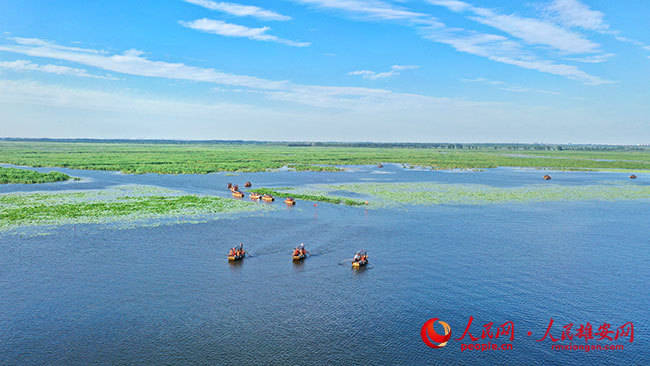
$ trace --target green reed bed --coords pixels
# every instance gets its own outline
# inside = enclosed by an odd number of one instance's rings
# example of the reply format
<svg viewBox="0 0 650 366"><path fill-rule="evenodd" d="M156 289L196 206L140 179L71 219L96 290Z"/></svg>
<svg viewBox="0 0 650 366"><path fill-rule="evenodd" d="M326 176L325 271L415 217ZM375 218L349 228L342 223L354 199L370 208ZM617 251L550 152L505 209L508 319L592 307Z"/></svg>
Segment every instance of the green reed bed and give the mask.
<svg viewBox="0 0 650 366"><path fill-rule="evenodd" d="M379 147L341 147L295 146L263 144L193 144L96 143L0 141L0 162L34 167L53 166L78 169L120 171L125 173L202 174L217 172L260 172L287 167L299 171L341 171L341 166L360 165L376 165L380 163L395 163L432 169L477 169L501 167L525 167L564 170L599 170L650 171L650 150L634 151L539 151L529 152L505 149L485 149L457 150L425 148Z"/></svg>
<svg viewBox="0 0 650 366"><path fill-rule="evenodd" d="M52 193L16 193L0 195L0 229L29 225L41 225L79 223L95 223L121 221L134 221L153 218L176 217L185 217L242 212L269 209L263 205L258 205L248 202L213 196L200 196L154 187L132 185L134 186L121 186L109 189L81 191L67 191Z"/></svg>
<svg viewBox="0 0 650 366"><path fill-rule="evenodd" d="M0 167L0 184L27 184L48 183L66 181L72 179L71 177L66 174L54 171L47 173L42 173L26 169L10 168ZM77 180L79 178L73 178Z"/></svg>

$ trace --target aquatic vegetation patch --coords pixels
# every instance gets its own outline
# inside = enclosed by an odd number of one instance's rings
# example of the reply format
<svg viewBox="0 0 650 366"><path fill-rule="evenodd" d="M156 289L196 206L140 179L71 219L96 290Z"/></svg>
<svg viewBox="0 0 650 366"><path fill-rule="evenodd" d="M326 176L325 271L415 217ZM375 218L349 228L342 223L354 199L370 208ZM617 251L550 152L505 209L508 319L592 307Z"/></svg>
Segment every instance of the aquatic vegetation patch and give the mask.
<svg viewBox="0 0 650 366"><path fill-rule="evenodd" d="M300 164L291 164L287 167L296 171L303 171L326 172L338 172L346 170L339 167L334 166L322 165Z"/></svg>
<svg viewBox="0 0 650 366"><path fill-rule="evenodd" d="M274 189L262 188L253 189L252 192L263 194L268 194L273 196L285 198L286 197L292 197L295 199L299 199L309 201L316 201L337 204L343 204L351 206L356 206L365 205L365 201L330 195L320 194L314 194L300 193L289 187L283 187Z"/></svg>
<svg viewBox="0 0 650 366"><path fill-rule="evenodd" d="M69 175L54 171L47 173L41 173L36 171L24 169L0 167L0 184L27 184L48 183L66 181L72 179ZM80 178L73 178L77 181Z"/></svg>
<svg viewBox="0 0 650 366"><path fill-rule="evenodd" d="M264 205L258 205L248 202L213 196L190 195L184 192L149 186L129 185L106 189L78 191L65 191L53 193L14 193L0 195L0 229L29 225L54 225L74 223L99 223L119 221L136 221L153 218L192 217L225 213L233 213L269 209Z"/></svg>
<svg viewBox="0 0 650 366"><path fill-rule="evenodd" d="M426 182L428 183L362 183L327 185L311 185L299 188L303 192L309 192L314 195L327 195L331 192L338 191L347 191L367 196L372 207L403 205L470 204L475 205L497 203L523 203L549 201L627 200L650 199L650 186L627 184L614 185L610 184L578 186L550 185L532 185L521 187L496 187L474 184L443 184Z"/></svg>

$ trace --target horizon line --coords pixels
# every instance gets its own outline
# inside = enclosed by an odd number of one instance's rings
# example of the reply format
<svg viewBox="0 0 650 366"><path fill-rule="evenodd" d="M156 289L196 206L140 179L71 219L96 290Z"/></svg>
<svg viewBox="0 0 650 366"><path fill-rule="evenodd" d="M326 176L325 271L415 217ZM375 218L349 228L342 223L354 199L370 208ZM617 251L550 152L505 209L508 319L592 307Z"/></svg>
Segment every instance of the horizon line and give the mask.
<svg viewBox="0 0 650 366"><path fill-rule="evenodd" d="M328 141L294 140L257 140L235 139L176 139L154 138L95 138L77 137L55 138L33 137L0 137L0 141L32 141L55 142L81 142L114 143L163 143L167 142L172 143L186 143L190 144L197 143L232 143L255 144L292 144L308 146L316 144L347 145L367 145L371 144L378 145L469 145L499 146L497 145L537 146L596 146L619 147L650 147L650 144L619 144L597 143L560 143L538 142L431 142L413 142L405 141L397 142L375 141Z"/></svg>

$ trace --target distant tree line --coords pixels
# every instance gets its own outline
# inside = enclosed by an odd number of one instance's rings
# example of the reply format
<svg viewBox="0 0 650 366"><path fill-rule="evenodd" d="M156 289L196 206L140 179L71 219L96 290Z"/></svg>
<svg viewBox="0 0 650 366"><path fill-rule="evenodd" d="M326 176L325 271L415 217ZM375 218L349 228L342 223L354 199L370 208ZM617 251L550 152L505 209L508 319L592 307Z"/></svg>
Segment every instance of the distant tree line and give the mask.
<svg viewBox="0 0 650 366"><path fill-rule="evenodd" d="M155 139L99 139L77 138L72 139L26 138L0 138L0 141L33 142L56 142L79 143L116 143L149 144L231 144L254 145L300 147L349 147L372 148L428 148L458 150L510 150L533 151L650 151L650 144L638 145L616 145L594 144L556 144L534 143L384 143L362 142L285 142L238 140L177 140Z"/></svg>
<svg viewBox="0 0 650 366"><path fill-rule="evenodd" d="M591 144L551 144L533 143L529 144L523 143L343 143L321 142L313 142L315 143L293 144L289 144L289 146L329 146L333 147L337 146L342 147L403 148L428 148L458 150L510 150L533 151L633 151L639 151L650 150L650 145L613 145Z"/></svg>

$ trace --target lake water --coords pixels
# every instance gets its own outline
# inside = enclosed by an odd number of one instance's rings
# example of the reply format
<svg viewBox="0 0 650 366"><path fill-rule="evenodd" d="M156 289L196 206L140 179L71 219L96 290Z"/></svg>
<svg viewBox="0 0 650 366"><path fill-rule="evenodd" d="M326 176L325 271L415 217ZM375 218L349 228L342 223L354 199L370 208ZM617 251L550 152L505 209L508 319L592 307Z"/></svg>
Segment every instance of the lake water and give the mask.
<svg viewBox="0 0 650 366"><path fill-rule="evenodd" d="M18 231L0 233L0 364L199 364L322 365L541 364L648 364L650 360L650 238L650 200L607 202L603 201L519 203L482 205L440 205L371 209L299 201L296 206L262 213L242 214L203 223L122 229L111 224L62 226L38 235ZM343 173L292 172L162 176L153 174L133 176L106 172L59 170L86 179L82 182L39 185L3 185L0 192L103 188L121 184L148 184L195 193L228 195L224 184L251 181L257 186L278 187L317 183L358 182L413 182L474 183L500 187L539 184L544 172L531 169L492 169L480 172L435 172L388 165L381 169L360 166ZM625 338L613 343L626 346L622 351L554 351L548 338L540 342L551 318L555 319L551 334L560 339L564 325L592 323L594 332L606 321L614 329L629 321L634 323L634 343ZM515 332L512 351L461 352L461 337L471 315L474 319L471 334L480 337L483 324L513 321ZM568 185L623 181L628 175L620 173L552 172L551 184ZM419 337L424 321L436 317L452 325L452 339L445 348L431 349ZM242 240L253 256L235 265L226 262L225 251ZM360 271L352 271L349 260L356 250L367 248L371 265ZM301 264L291 263L289 250L302 241L314 255ZM650 174L640 174L634 184L650 184ZM504 343L503 337L470 343ZM588 344L610 344L593 338ZM574 338L573 344L584 344L583 339Z"/></svg>

